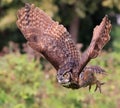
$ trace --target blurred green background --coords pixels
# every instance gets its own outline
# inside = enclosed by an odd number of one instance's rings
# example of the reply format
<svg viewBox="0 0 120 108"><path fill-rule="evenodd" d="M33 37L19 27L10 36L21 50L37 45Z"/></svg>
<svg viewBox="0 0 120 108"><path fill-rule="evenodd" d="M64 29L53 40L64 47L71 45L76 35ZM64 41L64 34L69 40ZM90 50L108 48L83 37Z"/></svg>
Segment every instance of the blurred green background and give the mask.
<svg viewBox="0 0 120 108"><path fill-rule="evenodd" d="M0 0L0 108L120 108L120 63L120 30L120 0ZM82 88L78 90L73 90L65 88L58 84L56 78L56 71L47 60L43 59L41 55L34 51L28 46L26 45L26 41L21 33L18 29L16 25L16 19L17 21L16 14L18 9L24 6L25 2L33 3L37 6L42 9L50 15L54 20L58 21L64 25L68 30L71 34L73 39L76 43L79 43L78 46L82 51L89 45L92 35L93 28L98 24L107 13L112 24L111 40L106 46L100 56L94 60L92 60L88 65L98 65L102 67L107 71L107 75L100 80L107 83L102 87L102 94L98 93L100 91L94 92L95 85L89 93L88 88Z"/></svg>

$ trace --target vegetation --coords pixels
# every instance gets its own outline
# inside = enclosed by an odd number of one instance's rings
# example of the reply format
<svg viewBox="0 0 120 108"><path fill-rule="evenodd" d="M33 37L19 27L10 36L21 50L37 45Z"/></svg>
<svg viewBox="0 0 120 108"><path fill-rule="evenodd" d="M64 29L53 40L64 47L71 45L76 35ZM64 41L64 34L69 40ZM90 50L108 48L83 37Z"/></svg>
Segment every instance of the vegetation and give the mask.
<svg viewBox="0 0 120 108"><path fill-rule="evenodd" d="M120 86L120 81L119 83L120 75L120 70L119 66L120 62L119 58L120 50L120 43L119 45L120 39L119 35L120 33L120 27L117 22L116 16L120 11L120 0L0 0L0 61L0 108L102 108L119 108L120 104L120 92L119 94ZM107 71L107 75L100 77L101 82L102 81L107 83L102 86L102 95L98 91L94 93L95 85L89 93L88 88L82 88L78 90L73 90L65 88L58 84L56 80L56 72L54 68L45 60L40 57L37 53L30 49L25 45L23 45L26 41L20 32L17 28L16 23L16 14L17 10L23 6L25 2L33 3L45 11L54 19L58 21L63 24L68 29L72 36L75 42L79 42L83 44L83 49L87 47L90 41L92 34L93 27L101 21L102 17L106 14L108 14L111 20L113 25L111 35L111 40L107 46L106 45L107 50L103 52L97 59L91 61L88 65L98 65L103 68Z"/></svg>
<svg viewBox="0 0 120 108"><path fill-rule="evenodd" d="M27 58L29 57L25 54L21 54L19 53L14 56L16 54L12 53L8 54L3 57L0 58L0 108L51 108L49 107L56 108L94 108L100 108L102 105L102 108L118 108L120 101L120 96L119 91L120 87L119 82L120 70L119 66L120 62L119 60L119 56L116 52L107 54L109 53L103 52L96 60L92 60L90 64L88 65L98 65L102 67L107 71L107 75L103 77L102 77L101 81L106 82L106 84L102 86L102 93L101 95L98 91L94 93L94 89L95 87L94 85L92 89L89 93L88 88L82 88L78 90L75 90L67 89L58 84L58 83L55 76L56 74L55 70L51 67L48 72L43 72L40 67L43 67L37 61ZM47 63L48 67L50 64Z"/></svg>
<svg viewBox="0 0 120 108"><path fill-rule="evenodd" d="M0 40L0 49L1 49L6 45L8 45L8 42L12 40L13 41L19 43L20 45L25 42L25 39L17 28L16 23L17 18L16 15L18 9L22 7L23 7L25 2L33 3L37 6L42 9L50 15L54 20L58 21L64 25L68 30L71 34L74 41L77 42L83 43L83 49L87 47L89 44L92 34L93 29L96 25L100 23L101 19L106 15L104 14L108 14L113 24L115 24L116 18L116 13L117 15L120 11L120 4L119 0L91 0L93 1L87 0L1 0L0 3L0 32L2 40Z"/></svg>

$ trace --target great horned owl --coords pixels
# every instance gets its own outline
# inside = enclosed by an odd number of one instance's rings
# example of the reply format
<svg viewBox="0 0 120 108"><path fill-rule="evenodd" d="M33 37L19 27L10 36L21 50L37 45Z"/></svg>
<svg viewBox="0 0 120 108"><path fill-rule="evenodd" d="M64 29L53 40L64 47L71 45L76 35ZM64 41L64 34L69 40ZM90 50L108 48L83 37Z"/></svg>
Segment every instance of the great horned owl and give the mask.
<svg viewBox="0 0 120 108"><path fill-rule="evenodd" d="M54 66L57 71L57 79L59 83L68 88L77 89L83 87L89 86L90 89L92 84L96 84L96 89L99 88L100 90L100 86L104 83L99 82L94 75L94 73L104 73L104 70L97 66L87 67L86 66L88 62L92 59L96 58L104 46L110 39L109 33L110 33L111 28L111 24L107 16L105 16L100 24L100 25L95 27L93 32L93 36L90 44L86 51L81 55L75 44L71 38L71 36L64 26L55 21L54 21L43 11L37 7L34 6L34 4L29 4L27 3L22 9L18 10L17 17L18 17L17 24L18 27L21 31L27 40L30 47L39 52Z"/></svg>

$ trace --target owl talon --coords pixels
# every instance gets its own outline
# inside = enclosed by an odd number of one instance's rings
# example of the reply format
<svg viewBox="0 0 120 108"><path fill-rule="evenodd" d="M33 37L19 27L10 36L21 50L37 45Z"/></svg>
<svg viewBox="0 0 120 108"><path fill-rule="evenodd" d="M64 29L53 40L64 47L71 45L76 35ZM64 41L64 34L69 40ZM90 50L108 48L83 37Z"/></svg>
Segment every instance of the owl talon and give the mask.
<svg viewBox="0 0 120 108"><path fill-rule="evenodd" d="M92 86L90 83L89 88L89 92L91 90L91 86Z"/></svg>
<svg viewBox="0 0 120 108"><path fill-rule="evenodd" d="M100 93L101 93L101 85L104 85L106 83L102 83L97 80L96 85L96 87L94 91L97 91L98 88Z"/></svg>
<svg viewBox="0 0 120 108"><path fill-rule="evenodd" d="M96 84L95 82L96 86L96 87L94 91L95 93L97 90L98 88L100 93L101 93L101 85L104 85L106 83L102 83L97 80ZM92 85L90 83L89 88L89 92L91 89Z"/></svg>

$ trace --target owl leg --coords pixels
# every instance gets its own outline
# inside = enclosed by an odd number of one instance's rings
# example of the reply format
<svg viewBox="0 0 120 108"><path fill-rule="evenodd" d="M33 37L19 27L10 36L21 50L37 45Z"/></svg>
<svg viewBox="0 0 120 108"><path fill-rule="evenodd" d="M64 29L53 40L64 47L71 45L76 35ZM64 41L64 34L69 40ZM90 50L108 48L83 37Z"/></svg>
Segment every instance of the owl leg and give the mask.
<svg viewBox="0 0 120 108"><path fill-rule="evenodd" d="M89 86L89 91L90 91L93 84L96 84L96 87L94 91L97 91L98 88L100 93L101 93L101 86L105 84L106 83L102 83L98 80L96 80L96 82L92 84L88 84Z"/></svg>
<svg viewBox="0 0 120 108"><path fill-rule="evenodd" d="M101 85L104 85L106 83L101 83L101 82L97 80L96 83L96 87L94 91L97 91L98 88L101 94Z"/></svg>
<svg viewBox="0 0 120 108"><path fill-rule="evenodd" d="M89 88L89 92L91 89L92 85L90 83Z"/></svg>
<svg viewBox="0 0 120 108"><path fill-rule="evenodd" d="M96 74L101 74L105 75L105 71L101 68L97 66L92 66L90 67L85 67L83 71L80 75L79 80L79 84L83 86L80 87L84 87L89 86L89 92L91 89L92 85L94 85L95 83L96 87L94 91L96 91L98 88L101 94L101 85L105 84L103 83L101 83L97 78L95 75Z"/></svg>

